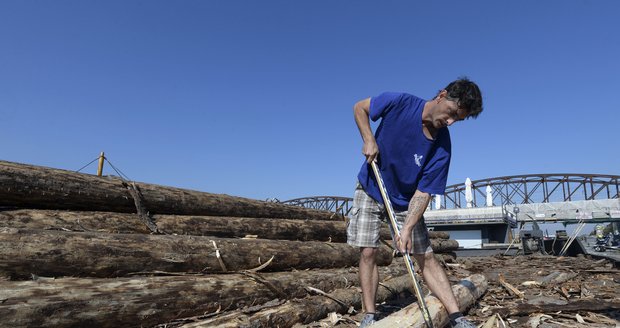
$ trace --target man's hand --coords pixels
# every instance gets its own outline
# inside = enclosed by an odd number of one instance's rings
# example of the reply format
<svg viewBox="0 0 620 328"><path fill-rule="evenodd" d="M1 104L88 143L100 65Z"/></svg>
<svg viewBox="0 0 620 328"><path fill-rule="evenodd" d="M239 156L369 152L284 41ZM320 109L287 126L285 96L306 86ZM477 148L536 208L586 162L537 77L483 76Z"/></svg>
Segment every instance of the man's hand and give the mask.
<svg viewBox="0 0 620 328"><path fill-rule="evenodd" d="M362 152L365 157L368 164L372 163L378 156L379 152L378 146L374 140L370 140L372 141L365 142L363 146Z"/></svg>
<svg viewBox="0 0 620 328"><path fill-rule="evenodd" d="M399 251L403 254L408 253L406 254L410 254L412 251L413 244L412 235L412 230L404 228L401 232L400 237L396 237L397 245Z"/></svg>
<svg viewBox="0 0 620 328"><path fill-rule="evenodd" d="M413 229L422 217L425 210L430 200L431 195L425 192L418 190L416 190L409 204L407 217L406 218L402 229L400 238L397 238L397 244L401 253L407 252L411 253L413 245L412 236Z"/></svg>

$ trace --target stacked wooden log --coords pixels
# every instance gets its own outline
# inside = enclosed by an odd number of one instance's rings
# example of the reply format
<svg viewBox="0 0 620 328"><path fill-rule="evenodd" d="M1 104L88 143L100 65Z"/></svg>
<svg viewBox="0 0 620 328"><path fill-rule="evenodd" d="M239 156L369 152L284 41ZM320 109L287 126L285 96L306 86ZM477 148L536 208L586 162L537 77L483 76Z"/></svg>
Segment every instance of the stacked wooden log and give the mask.
<svg viewBox="0 0 620 328"><path fill-rule="evenodd" d="M102 177L36 166L0 161L0 277L0 319L9 326L37 326L56 327L93 325L114 327L153 326L186 317L195 317L189 321L216 320L223 326L237 324L242 316L255 327L270 327L276 319L280 328L327 316L326 310L346 312L351 306L359 308L359 291L349 287L358 285L356 268L360 251L347 245L344 219L332 213L220 194L215 194L142 183L134 183L111 177ZM403 265L391 265L393 252L387 247L381 247L378 260L384 277L394 277L391 288L379 292L379 298L388 298L408 288L406 271ZM431 233L432 245L436 252L450 253L459 246L444 233ZM337 297L327 295L309 296L315 290L331 292L347 300L344 305L334 301ZM387 227L381 236L389 240Z"/></svg>

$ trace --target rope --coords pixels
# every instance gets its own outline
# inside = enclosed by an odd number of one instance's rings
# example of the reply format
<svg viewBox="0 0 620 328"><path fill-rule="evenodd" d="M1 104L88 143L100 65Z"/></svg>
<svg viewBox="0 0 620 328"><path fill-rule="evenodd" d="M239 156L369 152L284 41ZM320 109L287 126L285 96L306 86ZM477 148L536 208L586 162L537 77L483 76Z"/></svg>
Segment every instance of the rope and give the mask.
<svg viewBox="0 0 620 328"><path fill-rule="evenodd" d="M107 157L103 157L106 162L110 165L119 176L122 180L127 181L131 181L131 179L121 171L112 164ZM79 172L93 163L98 160L99 160L100 157L96 157L96 158L76 171L74 172Z"/></svg>
<svg viewBox="0 0 620 328"><path fill-rule="evenodd" d="M104 157L105 161L109 163L110 165L114 170L121 178L122 179L126 181L131 181L131 180L128 176L123 173L118 169L109 161L107 157Z"/></svg>
<svg viewBox="0 0 620 328"><path fill-rule="evenodd" d="M98 157L96 158L87 164L82 167L78 170L75 172L79 172L90 165L94 162L98 160L100 158Z"/></svg>
<svg viewBox="0 0 620 328"><path fill-rule="evenodd" d="M137 185L126 175L119 169L111 163L107 157L103 157L106 162L110 165L120 178L123 184L127 189L134 200L134 202L138 215L143 222L149 229L153 233L164 233L160 231L147 210L143 204L143 197L141 192ZM94 162L100 158L99 156L92 161L75 172L79 172L86 167L90 165Z"/></svg>

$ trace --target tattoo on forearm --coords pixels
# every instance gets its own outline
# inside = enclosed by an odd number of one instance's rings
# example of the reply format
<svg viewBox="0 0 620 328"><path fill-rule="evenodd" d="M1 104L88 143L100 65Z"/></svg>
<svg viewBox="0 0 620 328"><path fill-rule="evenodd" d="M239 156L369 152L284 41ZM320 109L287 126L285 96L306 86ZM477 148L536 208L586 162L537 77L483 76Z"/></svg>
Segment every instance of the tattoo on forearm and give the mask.
<svg viewBox="0 0 620 328"><path fill-rule="evenodd" d="M426 208L428 201L428 197L422 196L414 196L409 203L407 221L413 218L421 218Z"/></svg>

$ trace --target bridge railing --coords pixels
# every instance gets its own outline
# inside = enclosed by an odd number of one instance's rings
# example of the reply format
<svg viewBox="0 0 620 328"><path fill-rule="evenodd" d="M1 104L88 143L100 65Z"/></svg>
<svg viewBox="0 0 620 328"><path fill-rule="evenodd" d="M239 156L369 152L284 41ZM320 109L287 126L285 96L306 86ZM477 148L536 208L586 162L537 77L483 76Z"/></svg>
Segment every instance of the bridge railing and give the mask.
<svg viewBox="0 0 620 328"><path fill-rule="evenodd" d="M348 197L332 196L314 196L310 197L300 198L283 201L282 203L290 205L300 206L313 209L330 211L341 214L345 216L350 212L353 203L353 199Z"/></svg>
<svg viewBox="0 0 620 328"><path fill-rule="evenodd" d="M446 188L445 196L439 198L439 205L436 198L432 199L431 209L442 209L510 205L557 202L565 202L585 200L618 199L620 194L620 176L612 175L572 174L537 174L533 175L522 175L501 177L471 181L471 190L468 202L468 188L466 183L451 185Z"/></svg>
<svg viewBox="0 0 620 328"><path fill-rule="evenodd" d="M514 205L557 202L567 202L587 200L620 199L620 175L574 174L534 174L499 177L472 181L468 188L466 183L450 185L446 189L445 195L432 198L428 210L469 208L495 206L511 207ZM352 198L336 196L314 196L288 200L282 203L320 210L325 210L347 215L352 207Z"/></svg>

